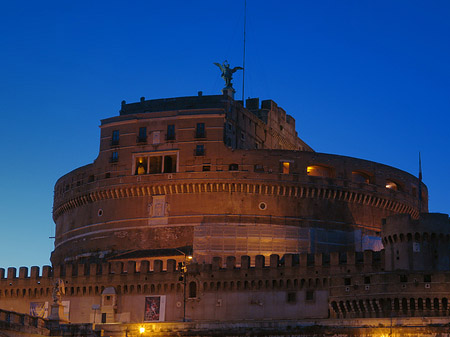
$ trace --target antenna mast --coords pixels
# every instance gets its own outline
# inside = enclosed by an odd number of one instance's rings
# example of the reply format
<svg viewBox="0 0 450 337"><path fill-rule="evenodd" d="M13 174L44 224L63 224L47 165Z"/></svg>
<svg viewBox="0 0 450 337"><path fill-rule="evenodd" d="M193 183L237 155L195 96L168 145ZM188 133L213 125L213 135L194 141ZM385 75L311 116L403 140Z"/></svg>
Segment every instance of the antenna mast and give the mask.
<svg viewBox="0 0 450 337"><path fill-rule="evenodd" d="M246 5L247 1L245 0L244 1L244 22L243 41L243 70L242 89L242 103L244 107L245 105L245 97L244 93L245 83L245 61L246 41Z"/></svg>

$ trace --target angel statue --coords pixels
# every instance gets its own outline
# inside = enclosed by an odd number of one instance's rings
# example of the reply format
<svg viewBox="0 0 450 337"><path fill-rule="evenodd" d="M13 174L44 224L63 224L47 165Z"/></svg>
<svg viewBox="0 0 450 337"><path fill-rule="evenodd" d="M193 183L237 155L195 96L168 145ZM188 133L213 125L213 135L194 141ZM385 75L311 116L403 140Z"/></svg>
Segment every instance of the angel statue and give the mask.
<svg viewBox="0 0 450 337"><path fill-rule="evenodd" d="M236 71L244 68L240 67L235 67L232 69L230 69L230 65L228 64L227 60L225 60L222 65L218 63L213 63L221 69L222 73L221 77L225 80L225 84L226 84L225 88L232 88L232 84L231 82L232 78L232 74L236 72Z"/></svg>
<svg viewBox="0 0 450 337"><path fill-rule="evenodd" d="M61 304L62 296L64 293L65 295L65 289L64 282L63 280L58 278L58 279L55 280L52 295L54 304Z"/></svg>

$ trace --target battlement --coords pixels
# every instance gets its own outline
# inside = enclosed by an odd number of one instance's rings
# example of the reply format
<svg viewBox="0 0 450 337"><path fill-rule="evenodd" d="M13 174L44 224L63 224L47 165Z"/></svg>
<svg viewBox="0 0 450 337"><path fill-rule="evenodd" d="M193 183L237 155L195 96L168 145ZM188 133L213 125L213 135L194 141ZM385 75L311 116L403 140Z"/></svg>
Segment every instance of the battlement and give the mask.
<svg viewBox="0 0 450 337"><path fill-rule="evenodd" d="M235 256L230 256L225 259L214 257L211 264L204 264L192 263L188 264L188 272L198 273L215 271L244 270L249 271L253 270L282 268L287 269L293 268L300 269L327 267L331 269L362 266L378 269L383 259L383 252L376 252L368 250L363 252L356 252L321 254L323 253L311 254L304 253L298 254L286 254L281 258L276 254L269 255L267 263L265 255L257 255L253 260L248 256L242 256L238 264ZM179 267L174 259L168 259L165 264L163 260L143 261L129 261L125 263L121 261L84 264L68 264L53 266L43 266L41 274L39 266L25 267L20 267L18 275L16 267L9 267L5 273L5 268L0 268L0 283L14 281L80 277L100 275L146 274L171 273L180 273Z"/></svg>

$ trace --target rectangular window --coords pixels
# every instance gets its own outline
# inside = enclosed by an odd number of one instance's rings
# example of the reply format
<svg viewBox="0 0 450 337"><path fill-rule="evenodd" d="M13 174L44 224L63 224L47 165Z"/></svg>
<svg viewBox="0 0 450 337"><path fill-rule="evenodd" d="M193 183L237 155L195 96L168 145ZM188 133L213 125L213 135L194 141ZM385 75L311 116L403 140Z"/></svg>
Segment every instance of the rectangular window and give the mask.
<svg viewBox="0 0 450 337"><path fill-rule="evenodd" d="M197 123L196 130L196 138L205 138L205 124L203 123Z"/></svg>
<svg viewBox="0 0 450 337"><path fill-rule="evenodd" d="M112 137L111 145L116 146L114 145L119 145L119 130L113 130Z"/></svg>
<svg viewBox="0 0 450 337"><path fill-rule="evenodd" d="M370 284L371 282L370 276L365 276L364 279L364 284Z"/></svg>
<svg viewBox="0 0 450 337"><path fill-rule="evenodd" d="M118 151L117 153L116 151L112 153L111 160L112 163L118 162Z"/></svg>
<svg viewBox="0 0 450 337"><path fill-rule="evenodd" d="M405 283L408 281L407 275L400 275L400 282Z"/></svg>
<svg viewBox="0 0 450 337"><path fill-rule="evenodd" d="M147 128L145 127L141 127L139 128L138 141L140 143L142 143L147 141Z"/></svg>
<svg viewBox="0 0 450 337"><path fill-rule="evenodd" d="M296 292L288 292L287 295L287 303L292 303L290 304L296 303Z"/></svg>
<svg viewBox="0 0 450 337"><path fill-rule="evenodd" d="M351 278L344 278L344 285L348 286L351 285Z"/></svg>
<svg viewBox="0 0 450 337"><path fill-rule="evenodd" d="M165 156L164 157L164 173L171 173L176 172L176 156L174 155L167 155Z"/></svg>
<svg viewBox="0 0 450 337"><path fill-rule="evenodd" d="M139 175L152 174L169 173L173 173L177 172L177 153L173 152L167 153L163 153L159 152L152 154L142 154L144 155L134 157L134 173L132 174Z"/></svg>
<svg viewBox="0 0 450 337"><path fill-rule="evenodd" d="M196 145L195 154L197 156L203 156L205 152L204 145Z"/></svg>
<svg viewBox="0 0 450 337"><path fill-rule="evenodd" d="M167 131L166 140L175 140L175 125L171 124L173 125L168 125L167 127Z"/></svg>
<svg viewBox="0 0 450 337"><path fill-rule="evenodd" d="M313 301L314 299L314 291L312 290L307 290L305 296L305 300L308 301Z"/></svg>
<svg viewBox="0 0 450 337"><path fill-rule="evenodd" d="M290 172L290 162L282 162L282 174L289 174Z"/></svg>
<svg viewBox="0 0 450 337"><path fill-rule="evenodd" d="M264 172L264 166L261 164L255 164L254 167L254 172Z"/></svg>
<svg viewBox="0 0 450 337"><path fill-rule="evenodd" d="M150 158L150 166L149 173L152 174L162 173L162 156L153 156L151 157Z"/></svg>
<svg viewBox="0 0 450 337"><path fill-rule="evenodd" d="M202 167L202 171L211 171L211 166L209 165L205 165Z"/></svg>
<svg viewBox="0 0 450 337"><path fill-rule="evenodd" d="M428 275L424 275L424 282L429 283L431 282L431 275L427 274Z"/></svg>

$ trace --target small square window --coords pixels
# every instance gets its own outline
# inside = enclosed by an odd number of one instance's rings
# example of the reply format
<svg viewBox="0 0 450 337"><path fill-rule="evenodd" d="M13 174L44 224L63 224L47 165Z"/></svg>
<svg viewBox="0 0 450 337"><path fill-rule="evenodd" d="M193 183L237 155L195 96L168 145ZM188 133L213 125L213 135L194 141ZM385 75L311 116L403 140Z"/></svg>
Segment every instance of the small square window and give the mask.
<svg viewBox="0 0 450 337"><path fill-rule="evenodd" d="M314 299L314 291L312 290L307 290L305 296L305 300L308 301L313 301Z"/></svg>
<svg viewBox="0 0 450 337"><path fill-rule="evenodd" d="M407 275L400 275L400 282L404 283L408 282L408 280Z"/></svg>
<svg viewBox="0 0 450 337"><path fill-rule="evenodd" d="M239 165L234 163L232 164L230 164L229 167L229 171L238 171L239 169Z"/></svg>
<svg viewBox="0 0 450 337"><path fill-rule="evenodd" d="M254 167L254 172L264 172L264 166L261 164L255 164Z"/></svg>
<svg viewBox="0 0 450 337"><path fill-rule="evenodd" d="M427 274L428 275L424 275L424 282L428 283L431 282L431 275Z"/></svg>
<svg viewBox="0 0 450 337"><path fill-rule="evenodd" d="M370 276L365 276L364 279L364 284L370 284L371 283L371 279Z"/></svg>
<svg viewBox="0 0 450 337"><path fill-rule="evenodd" d="M296 292L288 292L287 295L287 303L292 303L290 304L296 303L297 298L296 296Z"/></svg>

